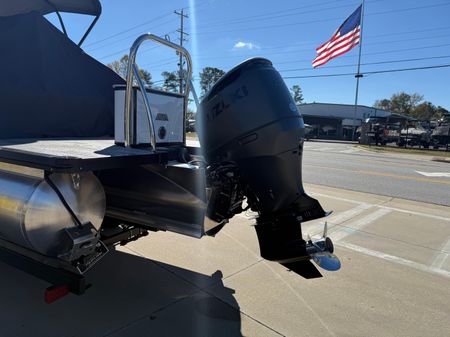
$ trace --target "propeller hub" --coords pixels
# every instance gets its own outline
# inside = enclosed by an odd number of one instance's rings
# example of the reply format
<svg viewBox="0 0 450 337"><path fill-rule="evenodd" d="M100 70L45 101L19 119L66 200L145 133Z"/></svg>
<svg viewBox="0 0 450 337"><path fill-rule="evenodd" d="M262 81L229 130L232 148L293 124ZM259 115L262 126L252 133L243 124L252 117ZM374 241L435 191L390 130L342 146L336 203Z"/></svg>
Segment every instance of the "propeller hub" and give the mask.
<svg viewBox="0 0 450 337"><path fill-rule="evenodd" d="M312 241L308 236L309 239L306 246L306 249L312 260L320 267L326 270L331 271L336 271L340 269L341 265L340 261L337 256L333 254L334 250L334 246L332 241L327 235L327 223L325 223L324 228L324 232L322 238L316 241Z"/></svg>
<svg viewBox="0 0 450 337"><path fill-rule="evenodd" d="M333 253L334 251L334 246L332 240L328 237L326 237L325 240L325 248L328 252Z"/></svg>

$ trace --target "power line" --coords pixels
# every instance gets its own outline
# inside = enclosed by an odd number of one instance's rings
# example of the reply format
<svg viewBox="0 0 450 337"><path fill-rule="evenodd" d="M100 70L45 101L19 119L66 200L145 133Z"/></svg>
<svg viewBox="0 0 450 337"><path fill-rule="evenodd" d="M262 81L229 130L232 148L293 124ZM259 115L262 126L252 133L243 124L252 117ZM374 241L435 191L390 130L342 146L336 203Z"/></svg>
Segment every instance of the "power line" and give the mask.
<svg viewBox="0 0 450 337"><path fill-rule="evenodd" d="M383 51L381 52L363 53L362 56L377 55L383 54L387 54L399 52L415 50L427 49L442 48L440 47L450 46L450 44L439 44L441 45L436 45L419 47L411 48L407 48L392 50ZM277 62L275 63L279 65L282 64L303 63L310 63L312 62L312 58L308 58L310 59L303 59L291 61L285 61ZM341 58L339 59L353 58L357 57L354 55L344 55L339 57ZM328 68L328 66L325 67Z"/></svg>
<svg viewBox="0 0 450 337"><path fill-rule="evenodd" d="M426 46L410 48L406 48L391 50L377 52L365 53L361 54L364 56L371 55L376 55L393 53L407 51L438 48L450 46L450 42L446 44L430 45ZM202 60L206 58L206 59L210 60L219 59L230 59L230 56L220 56L216 57L199 57L198 59ZM273 55L278 55L291 54L294 52L278 52L274 53L269 53L259 54L263 57ZM311 59L294 61L292 63L299 62L297 63L304 62L312 62L312 57ZM348 55L344 55L339 58L350 58L356 56ZM311 49L305 49L303 50L298 50L294 53L301 51L307 51ZM279 64L283 64L283 62L276 62ZM241 57L240 55L236 55L236 57Z"/></svg>
<svg viewBox="0 0 450 337"><path fill-rule="evenodd" d="M264 29L277 28L291 26L306 25L304 24L319 23L333 21L342 20L342 16L337 18L332 18L316 20L309 21L303 22L290 23L274 25L269 25L254 27L248 27L244 29L248 30L259 30ZM445 3L424 6L408 8L372 13L366 15L371 16L382 15L392 13L404 12L414 10L439 7L445 6L449 6L450 2ZM243 29L241 28L237 29L227 30L219 30L202 32L197 34L203 34L224 33L240 31Z"/></svg>
<svg viewBox="0 0 450 337"><path fill-rule="evenodd" d="M389 73L410 71L425 70L450 67L450 64L445 64L441 65L437 65L405 68L392 69L373 71L366 71L360 73L366 76L376 74ZM355 72L350 72L348 73L326 74L315 75L293 76L283 76L284 79L313 78L334 77L351 76L355 76ZM403 60L387 61L362 64L362 65L377 64L381 64L399 62L428 59L449 58L450 55L446 56L441 56L426 58L422 58ZM304 69L298 69L301 70L313 70L309 68ZM167 62L172 64L173 62ZM281 69L280 72L284 72Z"/></svg>
<svg viewBox="0 0 450 337"><path fill-rule="evenodd" d="M415 41L422 40L428 40L436 38L449 37L448 35L438 35L440 36L426 37L422 37L406 39L396 40L385 41L371 42L365 44L368 45L375 45L386 44L384 45L391 44L401 42ZM285 51L283 51L265 54L266 55L280 55L296 53L301 52L312 52L315 48L311 46L312 47L301 49L297 49ZM265 48L260 51L278 49L281 47L274 47L272 48Z"/></svg>
<svg viewBox="0 0 450 337"><path fill-rule="evenodd" d="M144 26L148 24L169 16L173 14L172 12L167 12L167 13L157 17L153 18L152 19L131 27L127 29L120 31L107 37L100 40L98 40L86 45L85 47L88 47L105 41L109 40L140 27ZM196 5L195 8L199 8L204 6L204 5L208 4L208 0ZM165 21L164 23L158 25L160 26L174 21L174 19L173 19L169 21ZM119 40L121 41L135 35L129 35L129 36L125 38ZM190 7L183 7L183 9L188 9L192 7ZM99 48L97 49L99 49L107 46L111 44L108 44L104 46Z"/></svg>
<svg viewBox="0 0 450 337"><path fill-rule="evenodd" d="M378 74L386 73L403 72L407 71L426 70L432 69L445 68L450 67L450 64L444 64L442 65L425 66L419 67L406 68L394 69L384 70L374 71L364 72L363 75L367 75Z"/></svg>
<svg viewBox="0 0 450 337"><path fill-rule="evenodd" d="M156 63L145 63L139 66L142 68L145 67L149 67L151 64L151 68L158 67L170 64L175 64L177 63L173 60L175 59L165 59L164 61Z"/></svg>
<svg viewBox="0 0 450 337"><path fill-rule="evenodd" d="M439 7L445 6L449 6L450 4L449 2L443 2L445 3L434 4L423 6L407 8L402 9L392 10L380 12L371 13L366 15L367 16L381 15L394 13L411 11L414 10L425 9Z"/></svg>
<svg viewBox="0 0 450 337"><path fill-rule="evenodd" d="M130 48L131 47L128 47L106 55L96 58L99 60L105 59L110 57L113 56L129 52ZM158 46L154 46L146 49L143 49L138 55L138 56L146 53L157 48L158 48ZM169 35L177 31L172 31L164 35L166 36Z"/></svg>
<svg viewBox="0 0 450 337"><path fill-rule="evenodd" d="M313 7L318 7L329 4L333 3L342 2L334 0L320 3L316 3L312 5L303 6L282 10L268 13L264 14L255 15L232 19L209 22L199 26L202 27L214 27L220 25L242 23L247 23L251 21L271 20L271 19L289 16L299 15L327 10L347 7L356 6L360 4L360 2L357 2L349 4L332 7L318 9L310 11L300 11L300 13L293 13L293 12ZM365 3L371 3L375 2L386 1L387 0L370 0ZM287 13L288 14L280 15L275 15L273 14Z"/></svg>
<svg viewBox="0 0 450 337"><path fill-rule="evenodd" d="M428 60L437 59L450 58L450 55L447 55L443 56L426 57L420 58L414 58L408 59L394 60L375 62L361 63L361 65L375 65L386 64L397 63L408 62L417 61ZM279 70L279 72L305 71L311 71L318 70L311 67L307 67L309 68L303 68L289 69ZM328 66L324 69L334 68L338 68L353 67L358 65L356 64L351 64L349 65L344 65Z"/></svg>
<svg viewBox="0 0 450 337"><path fill-rule="evenodd" d="M450 45L450 44L440 44L442 45L429 46L414 48L401 49L395 50L370 53L362 54L365 55L372 55L392 53L403 51L408 51L412 50L425 49L437 48ZM446 5L447 4L433 4L435 5L424 6L398 10L374 13L371 15L379 15L383 14L409 10L414 10L424 8L434 7ZM402 62L409 62L415 60L429 59L438 58L444 58L442 57L429 57L431 58L426 58L403 60L385 61L381 62L363 63L363 65L382 64ZM440 28L433 28L429 29L412 31L408 32L399 32L395 33L385 34L383 35L405 34L425 32L435 30L445 29L449 29L450 27L442 27ZM277 64L297 63L302 62L312 62L308 59L303 61L303 60L288 62L277 62ZM106 58L129 50L127 48L106 56L101 57ZM354 65L345 65L341 66L329 66L325 68L349 67ZM422 39L427 39L426 38L413 38L408 40L404 39L399 41L406 41ZM281 53L276 53L268 54L266 55L284 54L288 54L288 52L283 52ZM295 51L293 52L303 51L307 51L310 49L305 49L301 50ZM298 70L312 70L309 68L304 68ZM142 52L147 52L155 48L151 48ZM397 41L386 41L389 43L399 42ZM354 57L352 56L344 56L340 58L347 57ZM163 64L168 64L172 62L167 62ZM126 31L132 30L131 28ZM381 43L386 43L386 42L378 42ZM376 35L377 37L382 35ZM293 70L287 70L290 71L295 71Z"/></svg>
<svg viewBox="0 0 450 337"><path fill-rule="evenodd" d="M296 10L314 7L332 3L340 2L336 0L332 0L334 1L329 1L312 5L310 5L298 7L287 9L277 11L264 14L261 14L250 16L220 21L218 22L217 21L207 22L202 25L198 26L199 27L204 26L208 26L216 24L216 23L235 23L235 21L242 21L251 18L263 18L268 16L272 16L274 14L278 14L282 13L289 12L289 13Z"/></svg>
<svg viewBox="0 0 450 337"><path fill-rule="evenodd" d="M264 29L277 28L289 26L293 26L306 25L316 23L320 23L334 21L342 20L342 17L335 17L337 18L319 19L321 20L304 21L300 22L283 24L273 25L269 25L254 27L248 27L244 29L247 31L250 30L259 30ZM245 28L239 28L240 29L224 30L204 31L202 32L196 33L200 35L216 34L221 33L238 32L243 31L241 30Z"/></svg>
<svg viewBox="0 0 450 337"><path fill-rule="evenodd" d="M411 34L423 33L432 31L445 30L449 30L450 26L446 26L444 27L439 27L421 30L417 30L398 32L393 32L385 34L379 34L365 35L366 38L372 38L370 39L388 36ZM269 47L265 47L260 50L268 50L284 48L288 47L308 45L312 47L310 49L296 50L299 51L306 51L313 50L316 48L309 42L300 42L296 43L289 43L287 46L286 43L279 45L273 45ZM431 39L445 37L450 37L446 33L445 35L433 36L420 37L416 37L409 39L404 39L391 41L371 42L365 44L377 44L398 42L419 40L422 39Z"/></svg>
<svg viewBox="0 0 450 337"><path fill-rule="evenodd" d="M289 13L277 15L270 14L250 16L244 17L240 19L235 19L225 20L208 24L204 24L199 27L214 27L232 24L246 23L254 21L269 20L277 19L282 17L295 16L307 14L329 10L351 7L358 5L360 3L352 3L350 4L311 10L307 11L302 11L299 13L294 13L293 14L291 10ZM296 8L298 9L303 8L313 7L311 6L307 6L303 7ZM334 3L335 1L331 1Z"/></svg>
<svg viewBox="0 0 450 337"><path fill-rule="evenodd" d="M140 35L146 33L150 30L150 31L156 28L156 27L160 28L161 26L165 25L174 21L173 18L172 20L166 21L162 23L157 26L153 26L144 31L140 31L139 33L133 33L109 43L93 48L87 48L87 51L91 52L105 48L118 43L119 42L127 40L131 38L135 38Z"/></svg>
<svg viewBox="0 0 450 337"><path fill-rule="evenodd" d="M432 31L445 30L450 30L450 25L445 27L440 27L422 30L418 30L399 32L395 32L384 34L369 35L365 35L366 38L372 38L370 39L381 37L399 35L412 34L423 33ZM308 45L312 47L310 49L296 50L299 51L306 51L313 50L314 46L309 42L300 42L296 43L293 43L278 45L267 47L262 48L261 50L268 50L284 48L288 47ZM445 35L431 36L421 37L417 37L409 39L394 40L377 42L371 42L365 44L378 44L400 42L407 41L411 41L425 39L431 39L445 37L450 37L446 34Z"/></svg>
<svg viewBox="0 0 450 337"><path fill-rule="evenodd" d="M414 41L423 40L427 40L445 37L446 38L448 38L450 36L447 34L443 35L432 36L422 37L418 37L405 39L395 40L382 41L366 43L366 45L374 45L385 44L403 42Z"/></svg>
<svg viewBox="0 0 450 337"><path fill-rule="evenodd" d="M443 44L427 46L418 47L410 48L405 48L393 50L383 51L379 52L375 52L367 53L363 54L363 56L372 55L379 55L393 53L407 51L416 50L431 49L445 47L450 46L450 43L446 43L448 44Z"/></svg>
<svg viewBox="0 0 450 337"><path fill-rule="evenodd" d="M450 29L450 27L440 27L438 28L434 28L422 30L417 30L413 31L392 33L372 36L372 37L387 36L387 35L391 36L391 35L416 33L432 31L436 30L449 29ZM120 50L102 57L100 58L102 59L122 53L128 50L126 49L122 49ZM422 7L416 7L409 10L420 8L429 7L430 7L430 6L420 6ZM104 48L109 45L104 45L104 46L94 49L95 50L99 49ZM414 38L409 40L415 40L424 39L426 38ZM296 62L281 62L283 63L278 63L281 64L294 63ZM304 49L302 50L297 50L300 51L307 51L310 49ZM438 6L436 5L431 5L432 8L434 6ZM406 40L397 40L400 41L408 41ZM394 41L388 41L388 43L391 42L396 42ZM276 47L272 47L274 48L270 48L271 49L276 49ZM169 21L165 23L172 22L170 21ZM437 4L440 5L444 5L442 4ZM385 13L387 12L383 12L381 13ZM334 2L336 1L331 1ZM312 6L307 6L310 7ZM375 44L377 43L372 43ZM292 51L295 52L297 51ZM280 53L283 54L285 53Z"/></svg>
<svg viewBox="0 0 450 337"><path fill-rule="evenodd" d="M203 2L198 2L194 5L196 6L187 6L180 8L186 10L198 9L204 7L206 6L204 5L210 5L212 1L208 0L204 0Z"/></svg>
<svg viewBox="0 0 450 337"><path fill-rule="evenodd" d="M405 68L393 69L374 71L360 72L363 76L377 74L388 73L401 72L410 71L425 70L450 67L450 64L444 64L442 65L438 65L419 67ZM354 76L357 75L354 72L350 73L328 74L316 75L294 76L283 77L284 79L288 79L311 78L334 77L350 76Z"/></svg>
<svg viewBox="0 0 450 337"><path fill-rule="evenodd" d="M446 30L450 29L450 26L443 26L445 27L440 27L425 29L408 31L400 32L392 32L384 34L379 34L365 35L365 37L375 38L387 36L397 35L414 34L418 33L422 33L439 30Z"/></svg>
<svg viewBox="0 0 450 337"><path fill-rule="evenodd" d="M88 47L108 40L133 30L137 28L141 27L153 22L169 16L173 13L172 12L168 12L170 13L167 13L152 19L139 24L131 27L125 30L118 32L100 40L95 41L86 45L85 47Z"/></svg>
<svg viewBox="0 0 450 337"><path fill-rule="evenodd" d="M100 57L98 57L98 60L100 60L108 58L112 56L118 55L124 53L125 53L131 49L129 48L126 48L122 49L113 53Z"/></svg>

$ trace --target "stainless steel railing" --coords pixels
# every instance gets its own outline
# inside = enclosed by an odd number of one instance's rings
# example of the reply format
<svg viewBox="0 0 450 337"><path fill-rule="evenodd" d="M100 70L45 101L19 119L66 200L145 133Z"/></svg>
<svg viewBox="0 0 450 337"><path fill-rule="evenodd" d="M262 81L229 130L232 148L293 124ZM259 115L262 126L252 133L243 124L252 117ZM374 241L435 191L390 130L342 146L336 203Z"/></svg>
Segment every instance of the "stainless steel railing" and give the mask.
<svg viewBox="0 0 450 337"><path fill-rule="evenodd" d="M192 92L195 103L198 107L199 101L192 83L192 60L190 54L185 48L152 34L144 34L137 38L131 48L128 63L127 75L126 82L127 80L125 103L124 136L125 134L125 146L128 147L135 145L135 141L136 119L133 113L133 102L132 98L133 80L136 77L143 98L149 124L150 134L150 142L153 149L156 149L156 139L151 109L149 99L146 93L145 85L140 76L138 67L136 64L136 56L139 48L143 42L150 40L174 49L180 53L185 57L187 66L187 78L185 81L184 94L184 116L188 107L189 92Z"/></svg>

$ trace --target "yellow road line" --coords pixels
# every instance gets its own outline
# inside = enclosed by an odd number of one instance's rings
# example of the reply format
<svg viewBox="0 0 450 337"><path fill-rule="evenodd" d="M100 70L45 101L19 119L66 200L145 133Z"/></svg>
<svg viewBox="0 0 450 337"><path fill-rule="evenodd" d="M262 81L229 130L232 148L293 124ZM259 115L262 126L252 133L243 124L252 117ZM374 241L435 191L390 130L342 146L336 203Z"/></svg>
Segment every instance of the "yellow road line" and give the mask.
<svg viewBox="0 0 450 337"><path fill-rule="evenodd" d="M450 181L443 180L424 177L418 177L412 176L400 175L388 173L381 172L367 171L357 170L359 171L354 171L356 172L364 174L380 176L392 177L394 178L410 180L422 181L426 182L439 183L450 184Z"/></svg>
<svg viewBox="0 0 450 337"><path fill-rule="evenodd" d="M404 167L409 167L418 168L422 168L422 166L421 165L413 164L399 163L395 163L387 161L368 160L355 160L358 162L368 163L371 164L376 163L380 163L386 165Z"/></svg>
<svg viewBox="0 0 450 337"><path fill-rule="evenodd" d="M450 181L430 178L424 177L420 177L401 175L389 173L371 171L359 170L352 170L340 168L328 167L316 165L305 164L303 165L314 167L333 170L350 172L355 173L370 175L377 176L381 176L394 178L406 180L411 180L418 181L435 183L442 184L449 184L450 186Z"/></svg>

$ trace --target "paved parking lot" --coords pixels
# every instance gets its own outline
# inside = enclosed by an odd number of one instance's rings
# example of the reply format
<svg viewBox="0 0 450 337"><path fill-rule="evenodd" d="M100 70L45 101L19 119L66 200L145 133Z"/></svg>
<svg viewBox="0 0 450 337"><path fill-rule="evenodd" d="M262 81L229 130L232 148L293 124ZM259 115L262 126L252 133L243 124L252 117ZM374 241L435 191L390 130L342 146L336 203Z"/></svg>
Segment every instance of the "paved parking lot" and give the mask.
<svg viewBox="0 0 450 337"><path fill-rule="evenodd" d="M235 218L214 238L194 239L170 233L156 233L119 249L100 262L88 275L94 286L82 297L71 295L51 305L43 304L42 295L47 284L2 264L0 268L1 323L0 337L21 336L69 337L106 336L122 337L135 336L429 336L445 336L450 330L450 286L450 211L448 207L314 185L306 185L307 192L320 200L325 209L335 211L328 219L330 236L335 240L337 254L342 262L342 269L336 273L323 271L323 278L306 280L276 263L266 262L259 257L258 246L251 220L242 215ZM304 233L321 233L322 222L314 221L304 225Z"/></svg>

